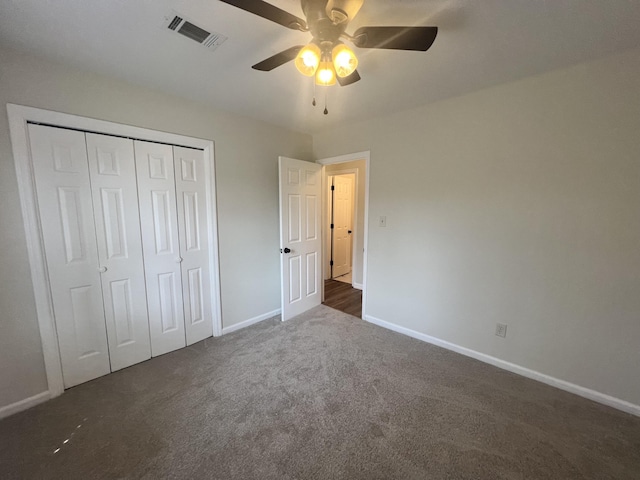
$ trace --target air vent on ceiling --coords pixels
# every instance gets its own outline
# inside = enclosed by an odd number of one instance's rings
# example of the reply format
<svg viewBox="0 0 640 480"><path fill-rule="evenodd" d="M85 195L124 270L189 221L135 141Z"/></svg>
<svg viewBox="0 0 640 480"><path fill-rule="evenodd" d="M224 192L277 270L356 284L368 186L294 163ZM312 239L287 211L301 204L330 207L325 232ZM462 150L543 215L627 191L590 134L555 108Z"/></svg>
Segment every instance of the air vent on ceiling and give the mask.
<svg viewBox="0 0 640 480"><path fill-rule="evenodd" d="M182 16L174 12L169 16L165 17L165 27L190 39L211 50L214 50L226 41L227 37L218 33L211 32L196 25Z"/></svg>

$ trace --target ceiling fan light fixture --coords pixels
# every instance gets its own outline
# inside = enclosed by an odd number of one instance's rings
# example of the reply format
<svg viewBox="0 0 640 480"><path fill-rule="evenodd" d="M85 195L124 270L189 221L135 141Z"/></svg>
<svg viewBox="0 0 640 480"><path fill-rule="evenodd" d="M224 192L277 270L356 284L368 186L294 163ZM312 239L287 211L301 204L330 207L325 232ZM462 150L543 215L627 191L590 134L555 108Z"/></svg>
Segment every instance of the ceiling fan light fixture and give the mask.
<svg viewBox="0 0 640 480"><path fill-rule="evenodd" d="M340 43L333 48L332 55L334 67L337 75L341 78L347 77L353 73L358 67L358 60L354 52L349 47L344 44Z"/></svg>
<svg viewBox="0 0 640 480"><path fill-rule="evenodd" d="M315 43L310 43L301 49L295 59L295 65L299 72L306 76L313 76L318 69L321 59L321 50Z"/></svg>
<svg viewBox="0 0 640 480"><path fill-rule="evenodd" d="M316 84L320 86L331 86L336 84L336 73L332 62L328 59L324 59L321 63L316 73Z"/></svg>

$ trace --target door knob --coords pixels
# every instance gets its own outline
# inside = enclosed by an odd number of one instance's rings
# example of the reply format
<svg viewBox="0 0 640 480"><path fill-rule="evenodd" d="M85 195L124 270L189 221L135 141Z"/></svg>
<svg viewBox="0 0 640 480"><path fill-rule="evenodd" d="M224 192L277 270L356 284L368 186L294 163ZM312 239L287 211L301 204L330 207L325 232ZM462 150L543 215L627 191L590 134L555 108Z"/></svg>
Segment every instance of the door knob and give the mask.
<svg viewBox="0 0 640 480"><path fill-rule="evenodd" d="M175 263L180 263L184 260L180 257L177 257L175 261L177 262Z"/></svg>
<svg viewBox="0 0 640 480"><path fill-rule="evenodd" d="M284 253L290 253L291 251L292 250L288 248L284 248Z"/></svg>
<svg viewBox="0 0 640 480"><path fill-rule="evenodd" d="M105 273L107 271L107 267L106 267L103 266L98 268L98 272L103 273Z"/></svg>

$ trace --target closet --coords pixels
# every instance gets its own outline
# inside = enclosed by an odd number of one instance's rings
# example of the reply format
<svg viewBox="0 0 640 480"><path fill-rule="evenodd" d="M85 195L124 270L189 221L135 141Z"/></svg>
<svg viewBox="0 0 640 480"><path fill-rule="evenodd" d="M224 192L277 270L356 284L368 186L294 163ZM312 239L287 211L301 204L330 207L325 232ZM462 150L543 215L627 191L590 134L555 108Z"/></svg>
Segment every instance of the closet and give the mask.
<svg viewBox="0 0 640 480"><path fill-rule="evenodd" d="M65 387L69 387L194 343L213 335L209 228L207 210L207 177L202 150L29 123L28 128L42 236Z"/></svg>

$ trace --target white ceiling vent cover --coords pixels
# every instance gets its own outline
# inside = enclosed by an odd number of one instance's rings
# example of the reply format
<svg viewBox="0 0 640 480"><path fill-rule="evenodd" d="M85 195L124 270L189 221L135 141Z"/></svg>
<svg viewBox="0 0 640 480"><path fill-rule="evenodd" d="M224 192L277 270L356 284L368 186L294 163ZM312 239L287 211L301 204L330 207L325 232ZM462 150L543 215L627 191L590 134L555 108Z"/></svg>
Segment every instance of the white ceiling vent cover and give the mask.
<svg viewBox="0 0 640 480"><path fill-rule="evenodd" d="M227 40L227 37L219 33L207 31L207 30L194 24L183 16L173 11L169 16L165 17L164 28L167 28L188 38L195 41L209 50L214 50L221 45Z"/></svg>

